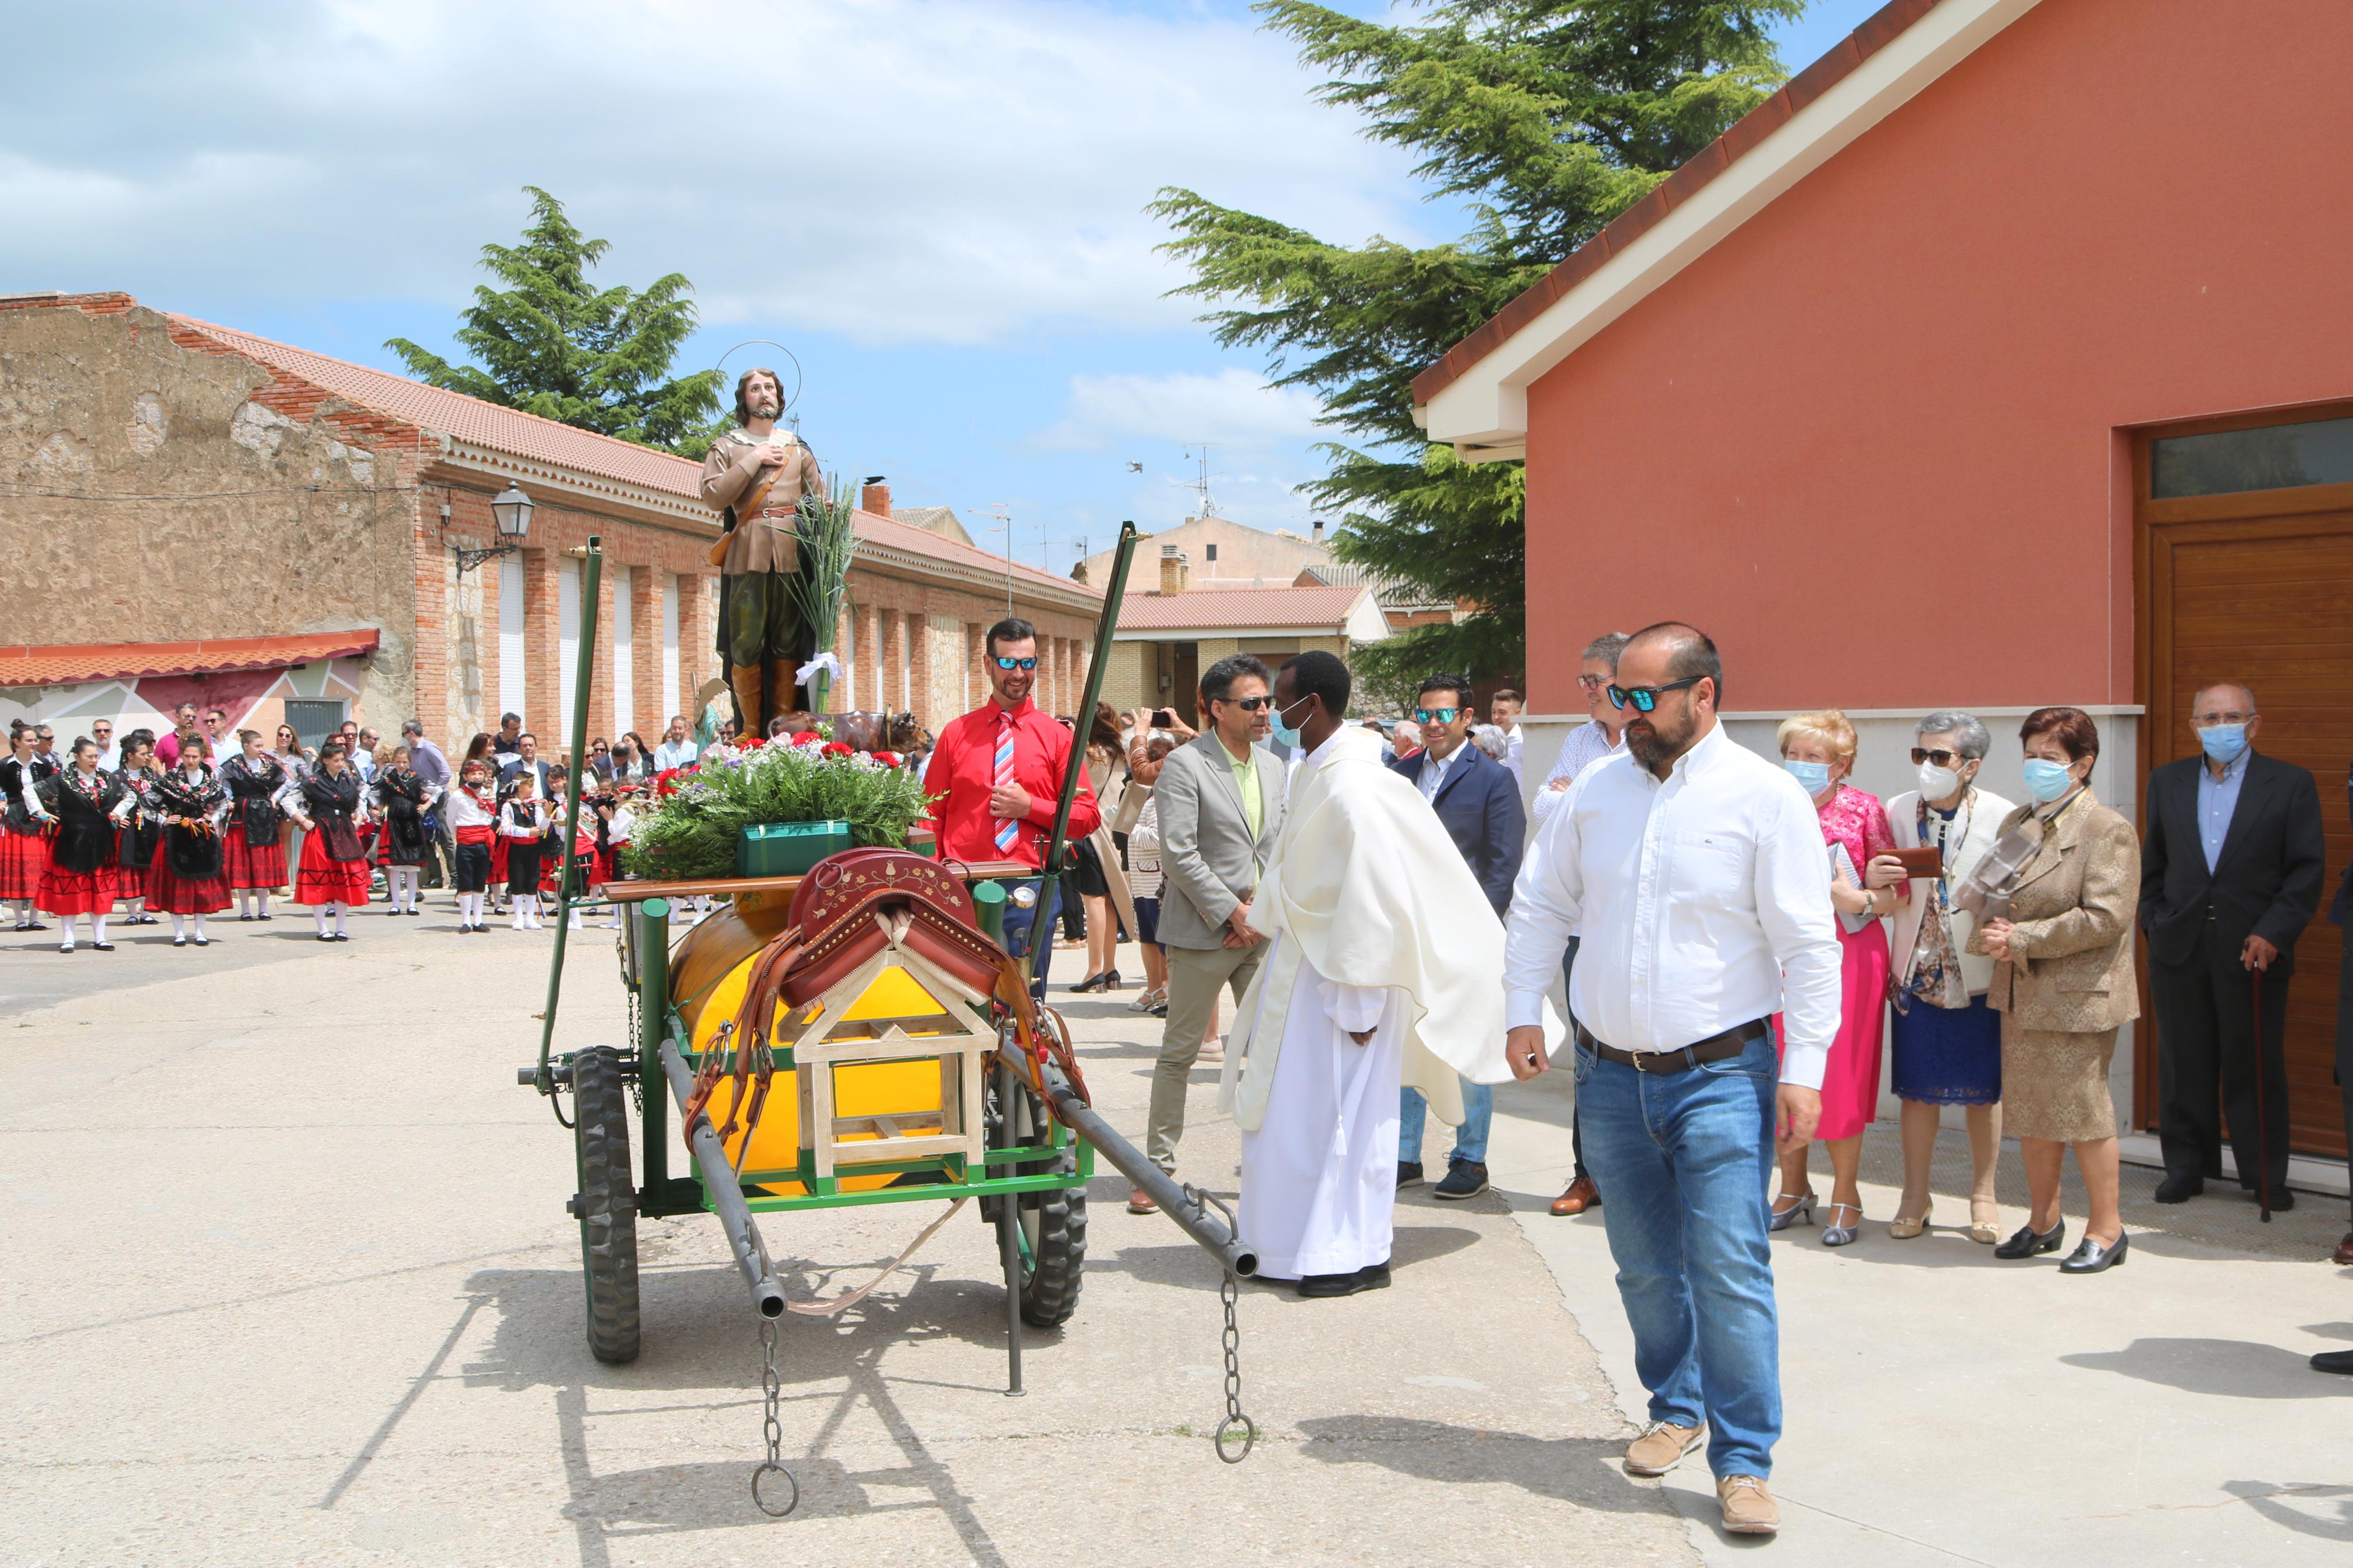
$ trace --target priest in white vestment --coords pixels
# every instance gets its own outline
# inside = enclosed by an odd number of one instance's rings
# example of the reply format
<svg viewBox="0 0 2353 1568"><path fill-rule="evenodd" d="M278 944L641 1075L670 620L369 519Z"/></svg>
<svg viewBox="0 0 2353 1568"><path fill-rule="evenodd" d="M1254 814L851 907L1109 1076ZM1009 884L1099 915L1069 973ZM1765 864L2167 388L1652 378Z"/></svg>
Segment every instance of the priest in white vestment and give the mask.
<svg viewBox="0 0 2353 1568"><path fill-rule="evenodd" d="M1461 1122L1460 1078L1499 1083L1511 1077L1501 1046L1503 928L1479 885L1414 785L1384 765L1379 738L1343 721L1351 681L1346 667L1331 653L1308 652L1283 664L1274 683L1274 734L1301 757L1293 773L1284 826L1245 919L1272 943L1241 1006L1226 1060L1220 1099L1243 1131L1240 1233L1258 1254L1261 1278L1299 1280L1302 1296L1341 1296L1388 1284L1400 1084L1420 1089L1440 1121Z"/></svg>

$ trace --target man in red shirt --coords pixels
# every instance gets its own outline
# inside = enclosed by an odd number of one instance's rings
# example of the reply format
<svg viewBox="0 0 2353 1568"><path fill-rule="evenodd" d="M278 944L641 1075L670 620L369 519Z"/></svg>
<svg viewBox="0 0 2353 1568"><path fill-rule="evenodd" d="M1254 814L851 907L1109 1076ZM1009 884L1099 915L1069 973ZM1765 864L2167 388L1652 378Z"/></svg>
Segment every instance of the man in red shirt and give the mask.
<svg viewBox="0 0 2353 1568"><path fill-rule="evenodd" d="M1063 780L1076 750L1073 735L1059 721L1038 710L1031 700L1037 660L1036 628L1025 619L1008 617L989 628L985 642L991 701L944 726L930 759L924 780L925 794L939 797L932 811L941 858L969 863L1009 860L1041 868ZM1004 917L1007 947L1017 957L1025 956L1032 930L1051 933L1059 878L1015 884ZM1066 833L1069 840L1083 838L1100 825L1099 810L1082 766ZM1050 957L1050 939L1034 980L1042 988Z"/></svg>

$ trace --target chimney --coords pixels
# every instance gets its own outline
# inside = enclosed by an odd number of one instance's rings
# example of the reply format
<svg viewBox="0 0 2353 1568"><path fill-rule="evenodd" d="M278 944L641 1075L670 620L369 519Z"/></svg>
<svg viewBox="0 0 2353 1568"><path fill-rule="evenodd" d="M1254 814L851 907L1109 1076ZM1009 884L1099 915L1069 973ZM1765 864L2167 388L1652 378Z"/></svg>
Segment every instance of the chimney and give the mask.
<svg viewBox="0 0 2353 1568"><path fill-rule="evenodd" d="M1161 548L1159 593L1166 596L1186 591L1188 576L1187 558L1176 544L1165 544Z"/></svg>
<svg viewBox="0 0 2353 1568"><path fill-rule="evenodd" d="M866 479L860 490L860 509L871 514L889 518L892 514L892 494L884 476L875 476Z"/></svg>
<svg viewBox="0 0 2353 1568"><path fill-rule="evenodd" d="M1311 531L1311 542L1319 546L1324 544L1324 521L1320 518L1314 521Z"/></svg>

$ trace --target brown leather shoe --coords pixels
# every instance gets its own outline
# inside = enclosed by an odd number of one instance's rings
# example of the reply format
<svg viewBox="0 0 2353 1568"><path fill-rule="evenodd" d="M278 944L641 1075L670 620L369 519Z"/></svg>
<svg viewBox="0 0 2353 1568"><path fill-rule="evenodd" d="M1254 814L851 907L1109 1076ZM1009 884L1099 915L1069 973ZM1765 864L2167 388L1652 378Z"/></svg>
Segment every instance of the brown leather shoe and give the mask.
<svg viewBox="0 0 2353 1568"><path fill-rule="evenodd" d="M1777 1533L1780 1521L1778 1507L1763 1479L1755 1476L1736 1475L1719 1479L1716 1485L1722 1510L1724 1528L1731 1533L1768 1535Z"/></svg>
<svg viewBox="0 0 2353 1568"><path fill-rule="evenodd" d="M1550 1206L1550 1213L1556 1216L1567 1217L1581 1214L1588 1208L1599 1206L1601 1199L1596 1184L1588 1175L1579 1174Z"/></svg>
<svg viewBox="0 0 2353 1568"><path fill-rule="evenodd" d="M1654 1422L1628 1447L1623 1466L1629 1474L1646 1477L1662 1476L1675 1468L1686 1455L1705 1437L1705 1425L1686 1428L1664 1422Z"/></svg>
<svg viewBox="0 0 2353 1568"><path fill-rule="evenodd" d="M2349 1232L2337 1245L2333 1255L2333 1260L2336 1265L2346 1267L2353 1267L2353 1232Z"/></svg>

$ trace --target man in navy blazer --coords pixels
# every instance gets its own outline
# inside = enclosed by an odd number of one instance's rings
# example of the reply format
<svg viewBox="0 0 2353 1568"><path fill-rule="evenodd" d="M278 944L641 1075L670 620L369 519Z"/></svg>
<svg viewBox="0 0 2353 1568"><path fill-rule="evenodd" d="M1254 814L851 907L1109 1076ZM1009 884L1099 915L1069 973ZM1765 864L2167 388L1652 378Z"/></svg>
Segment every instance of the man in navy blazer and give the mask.
<svg viewBox="0 0 2353 1568"><path fill-rule="evenodd" d="M2167 1173L2155 1195L2160 1203L2184 1203L2221 1173L2221 1110L2227 1113L2239 1184L2280 1209L2294 1205L2286 1185L2290 1123L2284 1037L2295 944L2318 908L2324 876L2325 844L2316 787L2311 773L2253 751L2260 721L2253 693L2242 685L2221 682L2197 693L2190 718L2203 753L2153 768L2147 792L2138 921L2150 946L2149 983L2158 1036L2160 1140ZM2262 1038L2256 1039L2258 987Z"/></svg>
<svg viewBox="0 0 2353 1568"><path fill-rule="evenodd" d="M1525 816L1517 780L1508 768L1468 742L1476 716L1471 682L1459 675L1433 675L1422 682L1416 700L1423 750L1387 764L1419 787L1485 892L1500 921L1507 913L1524 848ZM1493 1088L1462 1081L1465 1118L1456 1135L1447 1173L1433 1190L1433 1196L1451 1200L1472 1197L1489 1185L1484 1158L1493 1112ZM1426 1104L1419 1089L1401 1089L1399 1188L1423 1180L1420 1150Z"/></svg>

